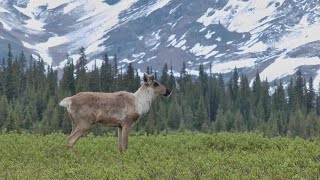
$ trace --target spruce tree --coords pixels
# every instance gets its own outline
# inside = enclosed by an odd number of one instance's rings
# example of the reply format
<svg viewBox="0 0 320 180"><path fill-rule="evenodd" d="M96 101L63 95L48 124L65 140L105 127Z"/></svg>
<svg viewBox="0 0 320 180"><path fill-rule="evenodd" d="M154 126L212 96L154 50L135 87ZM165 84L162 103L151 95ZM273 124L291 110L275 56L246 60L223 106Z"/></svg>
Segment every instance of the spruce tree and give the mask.
<svg viewBox="0 0 320 180"><path fill-rule="evenodd" d="M88 72L89 80L89 91L98 92L101 90L101 86L100 88L101 83L99 82L101 82L100 77L100 73L96 63L96 59L93 67L93 69L89 74Z"/></svg>
<svg viewBox="0 0 320 180"><path fill-rule="evenodd" d="M76 91L78 92L87 91L88 89L88 81L87 72L86 74L87 66L86 68L87 61L85 52L85 48L83 47L82 46L79 50L79 54L80 56L77 62L76 69Z"/></svg>
<svg viewBox="0 0 320 180"><path fill-rule="evenodd" d="M168 86L169 77L168 76L168 67L167 63L165 63L163 68L162 71L160 80L161 84L165 85L163 86Z"/></svg>
<svg viewBox="0 0 320 180"><path fill-rule="evenodd" d="M104 60L100 69L101 83L101 90L105 92L112 92L112 88L113 82L114 80L112 67L108 57L107 53L105 53L104 58Z"/></svg>
<svg viewBox="0 0 320 180"><path fill-rule="evenodd" d="M13 67L13 56L11 51L11 47L9 43L8 48L8 53L7 66L5 74L6 74L6 78L5 83L6 81L5 88L5 93L9 101L10 101L14 98L15 94L14 74Z"/></svg>
<svg viewBox="0 0 320 180"><path fill-rule="evenodd" d="M114 54L113 65L113 77L117 77L118 73L118 62L116 54Z"/></svg>
<svg viewBox="0 0 320 180"><path fill-rule="evenodd" d="M256 107L259 103L261 97L262 91L262 89L260 77L259 73L257 71L255 78L253 82L253 86L252 90L254 97L254 101Z"/></svg>
<svg viewBox="0 0 320 180"><path fill-rule="evenodd" d="M175 83L175 79L172 67L171 65L170 70L170 75L168 81L168 88L173 90L174 89L175 89L176 84Z"/></svg>

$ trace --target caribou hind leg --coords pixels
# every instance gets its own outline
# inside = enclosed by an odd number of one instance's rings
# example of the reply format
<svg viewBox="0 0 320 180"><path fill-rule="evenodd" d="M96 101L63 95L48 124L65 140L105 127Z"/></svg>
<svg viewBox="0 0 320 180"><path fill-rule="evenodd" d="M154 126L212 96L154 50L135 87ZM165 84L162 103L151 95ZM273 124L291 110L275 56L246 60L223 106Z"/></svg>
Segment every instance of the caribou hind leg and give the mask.
<svg viewBox="0 0 320 180"><path fill-rule="evenodd" d="M75 121L77 127L75 129L70 135L68 139L68 143L69 147L73 147L73 146L77 141L86 131L86 130L90 128L91 124L90 124L86 121L82 119L81 119L80 123L76 118Z"/></svg>
<svg viewBox="0 0 320 180"><path fill-rule="evenodd" d="M69 114L68 112L69 116L69 117L71 121L72 130L70 134L70 135L73 134L73 133L75 130L77 126L75 119L70 112Z"/></svg>
<svg viewBox="0 0 320 180"><path fill-rule="evenodd" d="M72 148L77 141L86 131L86 129L81 128L77 127L73 133L69 136L68 143L69 147Z"/></svg>

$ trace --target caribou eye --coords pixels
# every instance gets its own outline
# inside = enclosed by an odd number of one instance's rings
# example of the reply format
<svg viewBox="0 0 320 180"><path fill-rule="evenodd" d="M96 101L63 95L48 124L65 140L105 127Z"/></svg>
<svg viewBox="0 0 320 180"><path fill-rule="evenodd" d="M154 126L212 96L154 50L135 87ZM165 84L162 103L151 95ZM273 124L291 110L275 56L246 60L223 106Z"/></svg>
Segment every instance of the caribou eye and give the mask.
<svg viewBox="0 0 320 180"><path fill-rule="evenodd" d="M160 86L159 85L159 83L155 82L154 85L156 87Z"/></svg>

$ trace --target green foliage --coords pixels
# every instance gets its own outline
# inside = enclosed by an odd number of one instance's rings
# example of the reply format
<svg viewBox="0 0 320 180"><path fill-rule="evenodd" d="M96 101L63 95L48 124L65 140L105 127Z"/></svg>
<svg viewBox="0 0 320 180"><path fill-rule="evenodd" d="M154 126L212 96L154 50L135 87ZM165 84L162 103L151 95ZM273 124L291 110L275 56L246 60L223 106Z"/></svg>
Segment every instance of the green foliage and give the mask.
<svg viewBox="0 0 320 180"><path fill-rule="evenodd" d="M182 134L147 136L129 136L129 149L124 153L118 153L116 137L112 136L95 136L89 135L81 139L73 149L68 149L66 145L66 136L62 134L52 134L44 136L38 135L9 133L0 135L0 171L0 179L210 179L214 178L219 179L318 179L320 175L320 145L318 141L311 142L298 138L293 139L280 137L272 138L267 138L260 134L252 133L233 134L227 133L220 133L211 135L186 133Z"/></svg>
<svg viewBox="0 0 320 180"><path fill-rule="evenodd" d="M309 83L303 78L300 69L285 90L282 82L273 82L274 93L270 94L270 86L267 80L261 80L258 71L250 88L251 81L246 75L240 73L236 67L229 78L209 70L209 75L203 64L199 64L199 77L194 77L188 72L183 61L180 76L175 78L172 67L165 64L159 77L159 81L174 91L170 98L163 98L154 102L149 113L138 122L134 130L140 133L152 134L169 131L184 131L188 130L206 132L210 133L224 131L238 132L249 131L260 131L269 136L275 136L280 135L294 137L298 136L308 139L320 138L320 93L313 89L313 78L309 77ZM108 92L125 91L134 92L139 88L141 80L136 69L131 63L126 67L118 65L117 56L109 57L106 52L102 58L104 60L100 69L96 64L91 68L87 69L87 58L85 52L85 48L81 47L79 51L79 59L75 59L75 65L72 58L67 55L67 62L63 70L62 77L58 76L58 72L45 64L41 57L35 59L31 56L28 64L23 51L17 56L12 54L10 44L7 53L0 64L0 130L48 134L54 132L70 133L71 125L68 115L64 108L58 106L59 101L80 91L97 91ZM96 135L104 134L114 130L100 126L91 130ZM147 72L154 73L157 79L157 72L147 66Z"/></svg>

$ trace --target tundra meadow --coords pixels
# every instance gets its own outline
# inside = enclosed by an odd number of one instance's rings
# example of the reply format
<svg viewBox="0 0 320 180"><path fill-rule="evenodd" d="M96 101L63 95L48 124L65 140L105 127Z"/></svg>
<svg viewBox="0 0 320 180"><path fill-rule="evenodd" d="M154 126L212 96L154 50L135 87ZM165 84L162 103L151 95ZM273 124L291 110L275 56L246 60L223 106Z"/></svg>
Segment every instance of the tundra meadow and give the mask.
<svg viewBox="0 0 320 180"><path fill-rule="evenodd" d="M0 135L0 179L320 179L320 143L316 141L307 141L298 137L294 138L279 137L269 138L257 133L228 133L206 134L186 132L177 134L141 135L129 137L130 144L126 152L120 153L117 148L117 139L115 135L97 136L90 134L80 140L73 149L69 149L66 144L66 135L58 133L46 135L41 135L6 133Z"/></svg>

